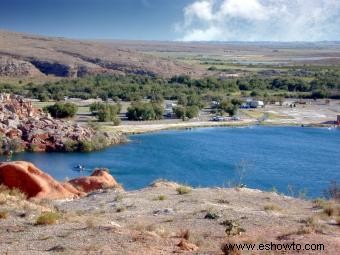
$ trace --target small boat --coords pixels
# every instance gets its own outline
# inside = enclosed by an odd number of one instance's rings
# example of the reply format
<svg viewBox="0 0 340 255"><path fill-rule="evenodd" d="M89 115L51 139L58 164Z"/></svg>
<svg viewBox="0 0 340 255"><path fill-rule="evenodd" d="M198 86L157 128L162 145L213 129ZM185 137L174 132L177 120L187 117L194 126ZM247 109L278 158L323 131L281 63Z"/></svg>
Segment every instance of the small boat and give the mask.
<svg viewBox="0 0 340 255"><path fill-rule="evenodd" d="M76 169L79 169L81 171L85 169L84 166L83 166L79 164L73 167Z"/></svg>

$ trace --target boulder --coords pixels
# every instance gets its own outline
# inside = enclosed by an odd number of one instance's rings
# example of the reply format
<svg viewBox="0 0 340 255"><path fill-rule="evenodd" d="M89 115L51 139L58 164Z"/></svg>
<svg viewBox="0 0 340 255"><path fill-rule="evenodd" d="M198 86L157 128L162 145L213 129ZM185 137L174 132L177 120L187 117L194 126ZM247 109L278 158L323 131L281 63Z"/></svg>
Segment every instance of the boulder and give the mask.
<svg viewBox="0 0 340 255"><path fill-rule="evenodd" d="M107 170L102 169L98 169L93 172L91 176L77 178L69 181L69 183L79 190L87 193L96 190L106 188L113 188L122 189L121 185L119 185L113 177L109 174Z"/></svg>
<svg viewBox="0 0 340 255"><path fill-rule="evenodd" d="M14 161L16 162L0 163L0 183L10 188L16 188L20 190L27 195L28 198L47 199L57 199L74 198L84 194L73 188L68 185L63 185L56 181L49 175L45 173L39 169L31 163L22 161Z"/></svg>

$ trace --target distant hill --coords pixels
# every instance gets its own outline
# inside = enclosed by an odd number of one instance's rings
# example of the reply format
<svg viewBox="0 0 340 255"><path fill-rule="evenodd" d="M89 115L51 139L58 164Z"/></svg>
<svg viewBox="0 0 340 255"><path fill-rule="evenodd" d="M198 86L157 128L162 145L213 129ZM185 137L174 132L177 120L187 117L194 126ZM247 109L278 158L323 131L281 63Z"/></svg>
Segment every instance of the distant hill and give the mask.
<svg viewBox="0 0 340 255"><path fill-rule="evenodd" d="M173 75L186 74L193 76L197 76L203 73L197 66L194 67L184 63L139 52L126 46L124 42L114 43L110 43L97 41L75 40L62 38L39 36L27 34L5 31L0 31L0 76L13 77L31 77L49 75L53 75L59 77L79 77L90 74L111 73L124 73L143 74L158 75L168 77Z"/></svg>

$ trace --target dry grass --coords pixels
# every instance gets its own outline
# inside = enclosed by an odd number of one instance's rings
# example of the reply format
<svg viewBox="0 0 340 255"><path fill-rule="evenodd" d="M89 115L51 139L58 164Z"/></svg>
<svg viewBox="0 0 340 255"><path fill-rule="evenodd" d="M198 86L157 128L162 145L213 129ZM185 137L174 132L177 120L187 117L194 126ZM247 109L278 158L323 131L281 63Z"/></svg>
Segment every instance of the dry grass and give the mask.
<svg viewBox="0 0 340 255"><path fill-rule="evenodd" d="M325 199L319 198L317 200L316 198L313 202L315 208L322 208L328 203Z"/></svg>
<svg viewBox="0 0 340 255"><path fill-rule="evenodd" d="M9 215L9 212L6 210L1 210L0 213L0 219L7 219Z"/></svg>
<svg viewBox="0 0 340 255"><path fill-rule="evenodd" d="M295 234L301 235L315 233L323 233L326 227L326 225L322 224L319 217L315 215L313 216L301 221L304 225L299 228L296 232Z"/></svg>
<svg viewBox="0 0 340 255"><path fill-rule="evenodd" d="M183 230L183 229L179 231L178 236L178 237L182 239L189 240L190 236L190 230L188 229Z"/></svg>
<svg viewBox="0 0 340 255"><path fill-rule="evenodd" d="M264 210L267 211L281 211L282 209L279 205L275 204L268 204L264 206Z"/></svg>
<svg viewBox="0 0 340 255"><path fill-rule="evenodd" d="M179 195L182 195L190 193L192 190L192 188L188 186L181 186L176 189L176 190Z"/></svg>
<svg viewBox="0 0 340 255"><path fill-rule="evenodd" d="M221 245L221 249L224 255L241 255L242 253L238 249L233 247L234 245L239 244L241 243L239 242L234 239L229 239Z"/></svg>
<svg viewBox="0 0 340 255"><path fill-rule="evenodd" d="M323 213L328 216L330 217L333 216L340 216L340 205L332 201L327 202L329 203L324 204L323 209Z"/></svg>
<svg viewBox="0 0 340 255"><path fill-rule="evenodd" d="M164 195L160 195L158 196L152 200L156 201L163 201L167 199L168 198Z"/></svg>
<svg viewBox="0 0 340 255"><path fill-rule="evenodd" d="M54 212L44 212L37 218L36 223L36 225L49 225L56 224L61 217L62 216L58 213Z"/></svg>
<svg viewBox="0 0 340 255"><path fill-rule="evenodd" d="M11 189L6 186L2 185L0 185L0 194L3 194L5 196L13 196L19 198L19 199L24 200L27 198L26 194L25 194L21 191L20 190L15 188Z"/></svg>
<svg viewBox="0 0 340 255"><path fill-rule="evenodd" d="M340 216L337 216L336 219L336 224L339 225L340 225Z"/></svg>

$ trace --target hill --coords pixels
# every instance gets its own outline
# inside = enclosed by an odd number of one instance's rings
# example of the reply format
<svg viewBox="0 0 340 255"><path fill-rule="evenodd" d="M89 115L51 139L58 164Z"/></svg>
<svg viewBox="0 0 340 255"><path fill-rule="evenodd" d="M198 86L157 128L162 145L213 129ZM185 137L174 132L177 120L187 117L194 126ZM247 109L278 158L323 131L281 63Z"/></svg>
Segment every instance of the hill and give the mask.
<svg viewBox="0 0 340 255"><path fill-rule="evenodd" d="M59 77L80 77L91 74L110 73L127 73L157 75L168 77L178 74L199 75L201 71L200 68L165 58L142 53L130 48L126 47L124 42L116 43L110 43L97 41L75 40L62 38L39 36L27 34L5 31L0 31L0 76L5 77L34 77L38 76L51 75Z"/></svg>

